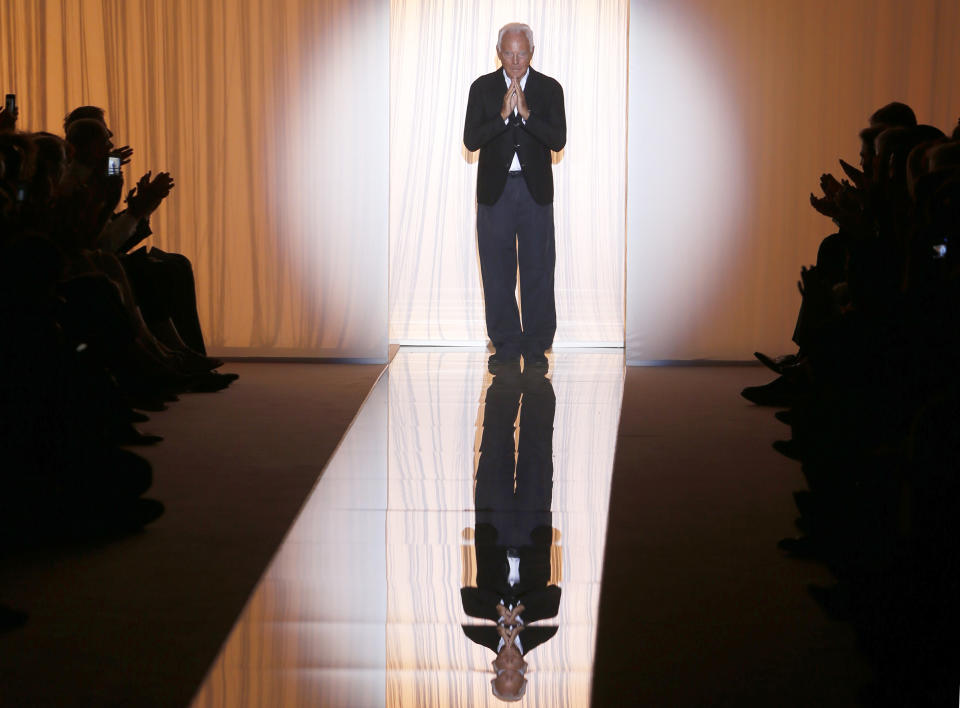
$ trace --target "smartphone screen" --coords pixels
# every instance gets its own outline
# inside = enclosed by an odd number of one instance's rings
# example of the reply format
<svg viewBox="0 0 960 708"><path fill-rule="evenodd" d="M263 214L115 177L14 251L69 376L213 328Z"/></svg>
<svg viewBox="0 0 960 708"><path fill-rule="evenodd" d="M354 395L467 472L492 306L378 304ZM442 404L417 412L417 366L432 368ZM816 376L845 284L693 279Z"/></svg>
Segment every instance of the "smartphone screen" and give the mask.
<svg viewBox="0 0 960 708"><path fill-rule="evenodd" d="M5 99L5 111L13 112L16 108L16 94L6 94Z"/></svg>
<svg viewBox="0 0 960 708"><path fill-rule="evenodd" d="M120 158L116 156L109 156L107 166L107 176L114 176L120 174Z"/></svg>

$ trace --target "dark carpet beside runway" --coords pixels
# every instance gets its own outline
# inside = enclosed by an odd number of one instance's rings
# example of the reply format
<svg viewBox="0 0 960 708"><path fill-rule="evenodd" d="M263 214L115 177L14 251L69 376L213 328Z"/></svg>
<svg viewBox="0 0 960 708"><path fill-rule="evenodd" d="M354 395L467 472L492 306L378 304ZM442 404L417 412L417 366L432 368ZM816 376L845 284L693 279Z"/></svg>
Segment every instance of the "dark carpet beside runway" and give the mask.
<svg viewBox="0 0 960 708"><path fill-rule="evenodd" d="M148 495L164 501L166 513L141 533L95 546L14 551L3 560L0 598L4 604L30 613L25 627L0 635L0 704L7 706L184 706L196 690L253 588L383 366L337 364L235 363L226 368L242 376L230 389L214 395L184 395L165 412L155 413L140 429L166 437L156 448L137 448L154 466L154 483Z"/></svg>
<svg viewBox="0 0 960 708"><path fill-rule="evenodd" d="M807 583L829 585L834 581L824 566L783 556L776 545L780 538L797 535L792 491L806 487L799 465L772 450L771 441L790 437L790 428L775 420L772 409L754 406L738 396L742 387L767 382L770 374L759 366L712 367L636 367L627 369L611 497L594 670L593 706L856 706L861 692L872 680L868 665L857 649L854 629L847 623L831 621L807 592Z"/></svg>

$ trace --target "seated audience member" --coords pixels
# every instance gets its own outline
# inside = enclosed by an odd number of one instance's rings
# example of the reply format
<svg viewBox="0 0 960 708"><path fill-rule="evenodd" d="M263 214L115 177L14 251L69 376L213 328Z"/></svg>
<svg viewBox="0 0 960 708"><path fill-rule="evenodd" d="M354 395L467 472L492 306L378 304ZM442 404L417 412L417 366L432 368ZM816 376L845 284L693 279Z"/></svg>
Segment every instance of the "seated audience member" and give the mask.
<svg viewBox="0 0 960 708"><path fill-rule="evenodd" d="M0 326L5 334L0 341L0 521L7 537L112 532L139 528L164 512L162 503L142 497L153 481L149 462L120 446L154 444L162 438L140 433L134 425L148 419L140 410L161 410L181 392L220 390L237 377L211 371L222 363L207 357L197 314L192 268L185 257L144 248L131 256L126 253L150 234L148 219L175 186L168 173L146 174L124 195L123 173L108 169L108 161L128 162L133 150L115 147L101 109L84 107L67 116L65 138L46 132L29 133L17 131L18 112L0 110ZM10 610L10 627L19 623L20 614Z"/></svg>
<svg viewBox="0 0 960 708"><path fill-rule="evenodd" d="M136 294L145 319L156 336L169 346L180 349L186 348L203 355L206 351L197 310L194 275L191 263L184 255L165 252L153 246L148 252L144 247L127 254L152 234L149 223L149 214L131 216L128 210L116 215L117 226L110 229L104 247L119 254L127 275ZM94 106L84 106L74 110L65 118L64 129L68 132L71 125L81 120L94 120L101 124L109 137L113 136L105 121L104 110ZM123 161L128 161L134 151L125 145L117 151ZM167 173L161 173L153 180L173 187L173 182Z"/></svg>
<svg viewBox="0 0 960 708"><path fill-rule="evenodd" d="M745 388L742 395L756 404L783 407L775 416L791 426L791 439L775 441L775 450L801 462L808 489L794 493L801 537L783 539L778 546L791 555L816 558L826 563L838 581L834 587L810 586L810 593L831 616L852 620L877 665L880 685L872 690L888 705L944 705L955 699L960 655L955 640L960 620L955 598L960 582L960 567L955 561L960 548L960 376L960 161L960 135L917 123L913 110L896 102L877 110L861 134L861 171L841 162L849 181L822 176L822 196L810 195L813 208L830 218L840 230L822 242L815 266L801 269L801 306L794 338L801 350L796 354L777 358L756 355L780 376L770 384Z"/></svg>

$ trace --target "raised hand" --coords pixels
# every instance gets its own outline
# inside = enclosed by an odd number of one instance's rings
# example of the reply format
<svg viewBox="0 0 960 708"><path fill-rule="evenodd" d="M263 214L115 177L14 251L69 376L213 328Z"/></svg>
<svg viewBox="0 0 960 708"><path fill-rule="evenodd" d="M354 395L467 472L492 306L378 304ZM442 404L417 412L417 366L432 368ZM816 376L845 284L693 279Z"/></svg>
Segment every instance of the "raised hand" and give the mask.
<svg viewBox="0 0 960 708"><path fill-rule="evenodd" d="M135 189L130 191L127 198L128 207L132 215L138 218L143 218L151 214L169 194L175 184L169 173L160 172L151 181L151 172L146 172L138 182Z"/></svg>
<svg viewBox="0 0 960 708"><path fill-rule="evenodd" d="M831 198L827 197L819 198L812 193L810 195L810 202L814 209L819 213L830 218L838 218L841 214L840 210Z"/></svg>
<svg viewBox="0 0 960 708"><path fill-rule="evenodd" d="M519 85L514 79L504 96L500 114L503 120L507 120L517 106L518 101L517 96L517 92L519 89Z"/></svg>
<svg viewBox="0 0 960 708"><path fill-rule="evenodd" d="M830 199L835 199L842 188L840 183L832 174L822 174L820 180L820 185L825 196Z"/></svg>
<svg viewBox="0 0 960 708"><path fill-rule="evenodd" d="M121 161L121 165L129 164L131 158L134 151L131 147L126 145L112 151L110 155L119 157Z"/></svg>
<svg viewBox="0 0 960 708"><path fill-rule="evenodd" d="M854 186L858 189L862 188L864 181L864 173L858 169L841 159L839 162L844 172L850 179Z"/></svg>

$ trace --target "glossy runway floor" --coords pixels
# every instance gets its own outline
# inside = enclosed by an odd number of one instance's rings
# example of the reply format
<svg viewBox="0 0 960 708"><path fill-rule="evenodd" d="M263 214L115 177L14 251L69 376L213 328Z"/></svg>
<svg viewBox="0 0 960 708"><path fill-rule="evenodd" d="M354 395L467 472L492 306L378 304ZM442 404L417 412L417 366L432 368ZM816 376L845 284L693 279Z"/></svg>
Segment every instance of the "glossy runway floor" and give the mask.
<svg viewBox="0 0 960 708"><path fill-rule="evenodd" d="M402 348L369 395L254 592L194 700L194 706L500 706L495 690L505 697L523 693L525 706L583 706L589 703L611 477L624 379L623 350L559 351L552 356L549 374L503 370L495 378L486 371L486 352Z"/></svg>

